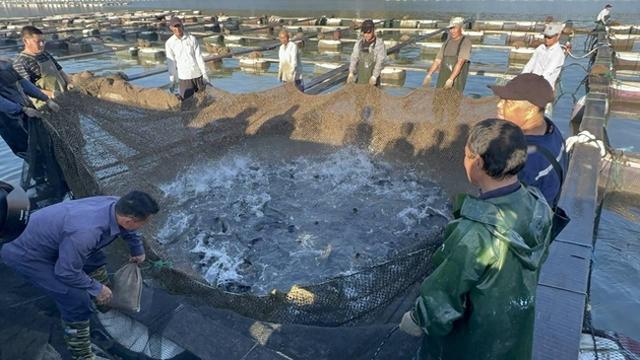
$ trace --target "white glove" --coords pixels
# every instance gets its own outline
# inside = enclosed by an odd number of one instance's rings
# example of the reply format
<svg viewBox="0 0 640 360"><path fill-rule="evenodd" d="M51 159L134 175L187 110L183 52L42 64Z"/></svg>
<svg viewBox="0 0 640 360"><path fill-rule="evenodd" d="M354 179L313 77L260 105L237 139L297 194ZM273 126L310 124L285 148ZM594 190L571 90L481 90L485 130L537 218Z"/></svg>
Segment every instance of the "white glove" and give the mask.
<svg viewBox="0 0 640 360"><path fill-rule="evenodd" d="M50 110L54 112L58 112L60 110L60 106L57 103L50 99L50 100L47 101L47 106Z"/></svg>
<svg viewBox="0 0 640 360"><path fill-rule="evenodd" d="M42 116L42 114L37 110L33 108L29 107L23 107L22 110L22 112L30 118L41 118Z"/></svg>
<svg viewBox="0 0 640 360"><path fill-rule="evenodd" d="M429 75L426 75L422 83L423 86L426 87L430 87L431 82L432 78L432 75L428 74Z"/></svg>
<svg viewBox="0 0 640 360"><path fill-rule="evenodd" d="M347 78L347 83L355 83L355 76L354 74L350 72Z"/></svg>
<svg viewBox="0 0 640 360"><path fill-rule="evenodd" d="M369 85L371 85L375 86L377 81L377 77L375 76L371 76L369 80Z"/></svg>
<svg viewBox="0 0 640 360"><path fill-rule="evenodd" d="M175 81L175 78L172 74L170 77L169 75L169 81L172 85L173 84L177 81Z"/></svg>
<svg viewBox="0 0 640 360"><path fill-rule="evenodd" d="M67 86L67 90L70 91L74 89L75 87L75 85L71 83L68 83Z"/></svg>
<svg viewBox="0 0 640 360"><path fill-rule="evenodd" d="M454 80L451 79L447 79L444 85L444 88L452 88L453 86Z"/></svg>
<svg viewBox="0 0 640 360"><path fill-rule="evenodd" d="M565 140L565 145L568 153L577 143L586 145L598 148L600 153L601 158L607 156L607 150L603 142L599 140L592 134L586 130L581 132L576 135L570 137Z"/></svg>
<svg viewBox="0 0 640 360"><path fill-rule="evenodd" d="M419 337L423 335L422 328L414 321L410 310L403 315L399 328L399 329L408 334L412 336Z"/></svg>

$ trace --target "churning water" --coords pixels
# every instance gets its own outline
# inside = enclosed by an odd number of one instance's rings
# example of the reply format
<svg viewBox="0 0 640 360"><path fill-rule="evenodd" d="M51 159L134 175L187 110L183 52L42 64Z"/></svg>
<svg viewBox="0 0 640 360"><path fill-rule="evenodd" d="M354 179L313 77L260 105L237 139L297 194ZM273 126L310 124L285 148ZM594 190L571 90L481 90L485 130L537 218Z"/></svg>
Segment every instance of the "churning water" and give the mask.
<svg viewBox="0 0 640 360"><path fill-rule="evenodd" d="M241 152L233 152L216 161L195 165L173 181L160 186L172 202L165 225L158 231L157 238L169 250L188 251L196 268L209 283L237 291L249 291L262 294L274 289L287 290L293 285L315 283L340 274L348 274L381 262L398 253L409 251L437 237L447 221L446 195L435 184L406 168L395 168L392 164L372 156L366 151L354 148L345 148L334 152L273 161L261 160Z"/></svg>

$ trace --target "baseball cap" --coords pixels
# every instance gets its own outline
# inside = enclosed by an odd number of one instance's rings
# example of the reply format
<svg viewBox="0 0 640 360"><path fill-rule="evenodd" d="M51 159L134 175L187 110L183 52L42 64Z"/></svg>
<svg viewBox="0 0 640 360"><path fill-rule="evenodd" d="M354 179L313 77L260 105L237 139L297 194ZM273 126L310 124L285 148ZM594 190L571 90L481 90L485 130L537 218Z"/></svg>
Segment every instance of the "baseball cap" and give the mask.
<svg viewBox="0 0 640 360"><path fill-rule="evenodd" d="M512 100L525 100L543 109L546 105L554 100L554 93L552 88L548 81L543 76L531 73L525 73L517 76L510 81L505 86L491 85L489 86L497 96L503 99Z"/></svg>
<svg viewBox="0 0 640 360"><path fill-rule="evenodd" d="M448 28L451 28L457 26L463 26L464 24L464 18L462 17L455 17L451 18L449 23Z"/></svg>
<svg viewBox="0 0 640 360"><path fill-rule="evenodd" d="M169 26L173 27L174 26L178 25L182 25L182 20L179 18L174 16L174 17L171 18L169 22Z"/></svg>
<svg viewBox="0 0 640 360"><path fill-rule="evenodd" d="M545 25L545 28L543 32L543 35L548 36L554 36L560 33L564 27L563 24L559 23L550 23Z"/></svg>

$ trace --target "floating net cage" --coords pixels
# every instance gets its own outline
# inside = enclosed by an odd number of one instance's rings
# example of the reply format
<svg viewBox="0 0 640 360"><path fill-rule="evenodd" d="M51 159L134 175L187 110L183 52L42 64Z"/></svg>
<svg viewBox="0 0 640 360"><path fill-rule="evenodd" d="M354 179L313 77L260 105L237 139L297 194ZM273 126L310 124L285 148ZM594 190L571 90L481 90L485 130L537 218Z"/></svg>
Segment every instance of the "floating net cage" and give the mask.
<svg viewBox="0 0 640 360"><path fill-rule="evenodd" d="M213 306L230 310L253 319L281 323L327 326L351 324L385 306L430 272L432 254L440 246L442 230L450 217L449 197L461 191L470 191L463 168L464 145L470 124L496 115L496 98L468 99L450 90L418 89L403 97L392 96L371 86L347 85L333 93L311 96L300 92L291 84L252 94L232 94L213 88L183 104L172 95L158 89L145 89L134 86L119 77L94 77L87 73L75 75L77 90L59 99L64 110L47 119L56 154L69 186L76 197L109 194L122 195L133 189L145 190L158 199L162 210L143 231L147 252L158 266L152 274L171 292L193 296ZM200 249L215 243L242 249L232 265L234 276L243 271L243 276L231 282L229 264L223 261L227 255ZM252 250L255 256L272 252L279 248L283 252L273 254L266 261L281 259L277 266L240 258ZM306 260L296 264L294 245L306 251ZM255 235L266 230L269 239ZM306 214L316 207L320 213ZM324 229L314 234L314 226ZM314 187L324 181L326 187Z"/></svg>

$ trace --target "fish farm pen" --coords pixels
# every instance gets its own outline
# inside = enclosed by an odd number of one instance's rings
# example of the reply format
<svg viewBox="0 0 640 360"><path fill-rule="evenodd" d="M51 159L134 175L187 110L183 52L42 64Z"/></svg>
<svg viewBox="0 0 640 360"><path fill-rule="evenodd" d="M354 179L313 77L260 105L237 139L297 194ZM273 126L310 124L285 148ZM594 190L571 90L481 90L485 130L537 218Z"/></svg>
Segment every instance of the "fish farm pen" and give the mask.
<svg viewBox="0 0 640 360"><path fill-rule="evenodd" d="M537 21L465 18L464 33L474 43L469 83L462 97L452 89L433 89L420 85L443 42L449 18L373 18L378 36L384 41L388 57L381 75L381 88L346 83L351 50L358 39L363 18L327 16L230 15L204 11L164 10L122 11L109 8L127 6L123 1L6 1L2 4L30 8L83 8L91 12L0 19L0 57L14 57L21 49L20 29L29 23L41 28L47 37L46 47L72 77L75 88L55 100L65 110L47 115L45 123L53 139L56 157L74 196L122 195L133 189L145 190L159 200L161 211L143 231L147 255L141 313L124 314L113 311L96 315L92 339L117 359L406 359L413 357L420 341L395 330L400 318L413 305L421 281L432 271L431 256L441 246L444 226L453 218L450 199L459 192L472 192L462 165L468 129L477 121L495 117L497 99L485 86L505 82L518 75L543 40L544 18ZM594 138L574 145L560 203L573 220L552 244L538 282L533 359L640 359L639 336L599 326L592 274L601 274L593 260L602 233L601 214L612 199L639 199L640 154L618 149L614 138L621 132L612 119L631 122L640 118L640 23L612 25L608 31L593 32L593 23L565 21L560 42L573 44L556 87L556 100L546 113L564 127L565 137L588 131ZM58 314L50 301L17 277L0 261L0 325L0 359L38 358L43 352L63 352ZM166 24L173 15L181 18L189 32L199 38L212 87L183 103L176 97L168 81L164 43L172 35ZM279 29L287 29L302 51L305 92L277 80ZM4 147L0 147L1 177L18 182L24 166ZM109 251L110 272L123 263L127 250L114 245Z"/></svg>

